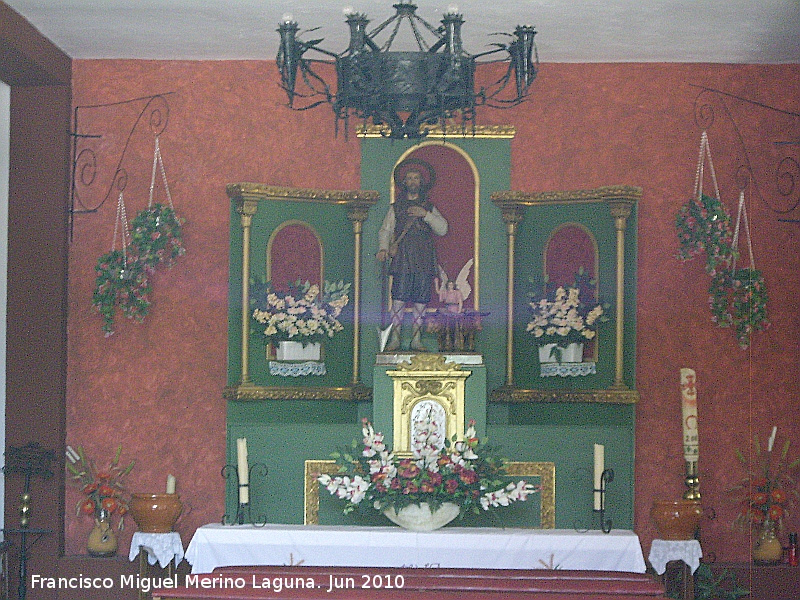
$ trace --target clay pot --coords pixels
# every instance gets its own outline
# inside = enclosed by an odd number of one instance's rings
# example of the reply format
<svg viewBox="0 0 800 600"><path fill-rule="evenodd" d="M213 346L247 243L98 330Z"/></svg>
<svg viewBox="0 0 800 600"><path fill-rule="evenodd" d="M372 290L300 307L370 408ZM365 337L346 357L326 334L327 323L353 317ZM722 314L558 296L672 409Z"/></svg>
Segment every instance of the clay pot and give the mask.
<svg viewBox="0 0 800 600"><path fill-rule="evenodd" d="M178 494L157 494L133 493L129 505L129 511L137 524L139 531L147 533L167 533L172 531L175 524L182 512L183 507Z"/></svg>
<svg viewBox="0 0 800 600"><path fill-rule="evenodd" d="M702 508L699 501L689 500L666 501L660 500L654 500L651 510L650 516L656 527L660 538L666 540L693 540L703 514Z"/></svg>

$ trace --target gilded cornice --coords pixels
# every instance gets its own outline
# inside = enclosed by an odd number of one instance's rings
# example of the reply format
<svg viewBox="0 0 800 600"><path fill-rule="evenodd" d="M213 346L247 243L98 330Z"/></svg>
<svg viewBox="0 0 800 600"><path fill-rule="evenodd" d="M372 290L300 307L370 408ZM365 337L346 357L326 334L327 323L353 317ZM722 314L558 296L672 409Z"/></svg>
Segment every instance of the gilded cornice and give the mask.
<svg viewBox="0 0 800 600"><path fill-rule="evenodd" d="M511 139L515 137L516 133L516 127L508 125L478 126L464 128L457 124L449 124L443 129L438 126L430 126L425 139L430 139L434 138L443 139ZM357 136L363 138L386 138L387 136L381 133L387 131L384 127L372 125L357 129Z"/></svg>
<svg viewBox="0 0 800 600"><path fill-rule="evenodd" d="M502 387L490 392L490 402L503 403L596 403L635 404L639 399L639 393L635 390L620 389L598 390L537 390Z"/></svg>
<svg viewBox="0 0 800 600"><path fill-rule="evenodd" d="M541 192L536 193L506 190L490 193L490 200L496 205L502 208L506 208L514 206L531 206L557 204L567 204L601 202L634 203L641 199L642 189L638 187L628 186L609 186L593 189L569 191Z"/></svg>
<svg viewBox="0 0 800 600"><path fill-rule="evenodd" d="M372 402L372 389L360 385L341 387L283 387L269 386L239 385L237 386L227 386L223 392L223 396L226 400L251 401L297 401L302 400L325 401L365 402Z"/></svg>
<svg viewBox="0 0 800 600"><path fill-rule="evenodd" d="M288 201L326 203L340 205L360 205L368 207L375 204L378 200L379 196L378 192L373 190L329 190L305 188L295 188L254 183L231 183L226 186L226 192L230 199L240 202L247 201Z"/></svg>

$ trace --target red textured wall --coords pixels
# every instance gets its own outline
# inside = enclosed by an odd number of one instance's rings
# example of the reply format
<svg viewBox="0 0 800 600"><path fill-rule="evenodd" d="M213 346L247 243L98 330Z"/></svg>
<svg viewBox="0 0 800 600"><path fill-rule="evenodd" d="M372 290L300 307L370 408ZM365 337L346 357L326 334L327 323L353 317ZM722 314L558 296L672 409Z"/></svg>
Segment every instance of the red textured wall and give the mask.
<svg viewBox="0 0 800 600"><path fill-rule="evenodd" d="M677 498L683 489L679 368L694 367L698 376L701 473L705 506L716 509L717 519L703 522L703 550L721 560L747 559L751 537L729 529L736 510L723 493L743 475L733 449L747 447L752 433L767 435L774 424L800 446L800 425L796 416L800 393L796 364L800 326L795 295L799 288L798 225L779 222L775 208L784 208L770 186L778 154L792 149L771 143L788 136L800 137L795 121L727 99L764 197L749 199L748 207L757 266L764 271L770 294L771 329L755 337L749 351L739 350L731 332L711 326L707 306L708 279L699 262L679 264L673 215L692 192L700 131L694 119L695 83L717 88L798 113L800 109L800 66L545 64L535 85L531 101L514 110L479 112L480 124L513 124L518 132L512 143L512 189L526 191L568 190L626 183L644 188L639 211L637 386L642 397L637 410L635 527L647 552L655 533L647 512L654 497ZM229 203L223 187L229 182L252 181L279 185L349 189L359 186L359 143L355 137L334 139L332 114L324 108L297 114L284 109L272 62L75 61L74 102L79 105L117 101L172 90L170 122L161 144L177 212L186 219L185 242L188 252L173 269L156 276L151 314L143 324L121 323L113 337L103 338L99 318L90 307L96 258L111 247L115 205L109 200L97 214L77 216L71 250L67 443L86 445L93 455L110 455L118 442L139 462L130 483L135 491L161 491L168 472L177 474L179 491L194 510L178 527L187 543L197 525L220 519L223 510L223 482L219 474L225 451L225 409L221 394L225 382ZM709 133L724 201L733 209L736 196L733 174L743 152L736 133L719 109ZM149 143L132 143L129 159L130 180L125 195L129 216L146 205L152 154ZM134 114L123 110L87 117L108 156L117 151ZM67 515L67 552L83 552L89 523ZM800 524L795 516L789 526L795 531ZM70 490L67 503L78 499Z"/></svg>

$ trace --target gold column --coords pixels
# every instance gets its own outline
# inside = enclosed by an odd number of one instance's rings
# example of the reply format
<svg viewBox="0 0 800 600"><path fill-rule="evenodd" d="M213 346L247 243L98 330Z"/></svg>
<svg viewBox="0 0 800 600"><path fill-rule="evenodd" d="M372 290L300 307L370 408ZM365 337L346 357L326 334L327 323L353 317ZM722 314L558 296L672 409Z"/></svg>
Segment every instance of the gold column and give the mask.
<svg viewBox="0 0 800 600"><path fill-rule="evenodd" d="M627 221L632 209L632 202L624 200L611 200L609 204L611 215L615 219L616 239L616 343L615 366L615 379L612 389L628 389L623 381L624 337L624 294L625 248L625 232Z"/></svg>
<svg viewBox="0 0 800 600"><path fill-rule="evenodd" d="M241 319L242 323L241 356L241 385L250 384L249 369L249 331L250 327L249 298L250 264L250 246L252 218L258 207L257 201L237 198L237 211L240 215L243 234L242 247L242 312Z"/></svg>
<svg viewBox="0 0 800 600"><path fill-rule="evenodd" d="M353 312L354 326L353 349L353 362L352 385L357 385L360 380L359 366L360 358L360 316L361 282L362 242L363 223L367 218L369 205L360 203L348 206L348 217L353 224L354 240Z"/></svg>
<svg viewBox="0 0 800 600"><path fill-rule="evenodd" d="M513 378L513 327L514 323L513 314L514 308L515 244L518 227L523 218L523 208L519 206L502 206L502 218L506 225L508 244L507 285L507 334L506 357L506 379L505 386L512 387L514 383Z"/></svg>

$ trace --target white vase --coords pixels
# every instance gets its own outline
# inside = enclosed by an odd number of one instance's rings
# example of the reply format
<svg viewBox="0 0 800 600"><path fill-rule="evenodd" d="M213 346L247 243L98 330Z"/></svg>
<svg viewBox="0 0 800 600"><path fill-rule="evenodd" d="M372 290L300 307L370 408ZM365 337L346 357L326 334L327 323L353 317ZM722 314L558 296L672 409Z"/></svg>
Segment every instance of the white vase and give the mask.
<svg viewBox="0 0 800 600"><path fill-rule="evenodd" d="M561 358L559 362L558 355L559 350L553 351L557 344L553 343L539 346L539 359L540 363L554 363L558 362L565 363L578 363L583 361L583 343L571 343L565 348L560 348Z"/></svg>
<svg viewBox="0 0 800 600"><path fill-rule="evenodd" d="M392 506L384 509L383 514L391 521L403 528L411 531L424 532L436 530L446 525L458 516L460 512L459 506L453 503L442 503L436 511L432 513L428 503L423 502L418 505L414 504L403 507L397 513Z"/></svg>
<svg viewBox="0 0 800 600"><path fill-rule="evenodd" d="M279 341L276 352L276 359L279 361L319 361L321 356L321 345L319 342L313 343L309 343L304 346L302 342L292 341Z"/></svg>

